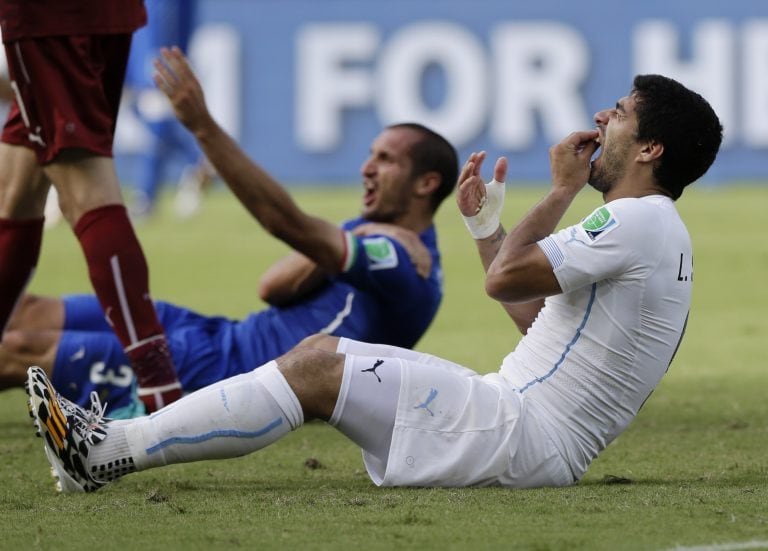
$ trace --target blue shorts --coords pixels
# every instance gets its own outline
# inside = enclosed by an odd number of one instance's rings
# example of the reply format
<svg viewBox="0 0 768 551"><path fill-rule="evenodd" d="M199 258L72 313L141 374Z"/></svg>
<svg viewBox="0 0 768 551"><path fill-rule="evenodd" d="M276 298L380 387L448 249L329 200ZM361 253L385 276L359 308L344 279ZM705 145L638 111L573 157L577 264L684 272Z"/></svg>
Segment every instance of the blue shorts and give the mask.
<svg viewBox="0 0 768 551"><path fill-rule="evenodd" d="M65 397L83 406L89 406L91 392L96 390L103 404L107 403L107 414L112 417L133 417L144 412L136 392L136 380L120 343L107 323L97 299L90 294L64 297L65 323L53 368L52 382ZM210 317L158 300L155 304L160 321L165 328L170 350L184 391L188 393L223 379L252 369L261 365L260 359L243 359L233 338L240 323L223 317Z"/></svg>

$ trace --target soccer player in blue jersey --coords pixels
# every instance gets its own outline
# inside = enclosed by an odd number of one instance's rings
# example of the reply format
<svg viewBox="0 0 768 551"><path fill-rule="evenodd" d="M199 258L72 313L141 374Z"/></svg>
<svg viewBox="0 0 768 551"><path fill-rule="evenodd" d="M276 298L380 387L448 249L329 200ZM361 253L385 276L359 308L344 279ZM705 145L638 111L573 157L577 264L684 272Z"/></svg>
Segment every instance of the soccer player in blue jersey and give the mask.
<svg viewBox="0 0 768 551"><path fill-rule="evenodd" d="M126 87L131 108L147 129L149 139L140 155L131 215L135 217L143 217L152 214L163 180L170 176L166 171L169 161L180 160L185 166L182 172L179 193L183 192L181 186L201 186L212 178L212 173L207 169L207 163L194 139L175 118L165 99L153 82L153 61L159 54L160 48L168 44L175 44L186 53L195 25L197 6L197 0L145 0L148 17L148 24L134 34L126 77Z"/></svg>
<svg viewBox="0 0 768 551"><path fill-rule="evenodd" d="M387 127L373 141L369 156L361 167L364 191L360 216L337 225L303 212L275 180L245 155L208 114L199 85L179 51L175 52L179 80L170 96L180 119L189 127L224 180L265 229L295 249L266 272L260 283L260 296L271 306L240 321L201 315L185 308L162 302L156 303L184 391L190 392L226 378L249 371L282 354L314 332L410 348L420 339L436 313L442 297L442 275L433 215L444 198L450 194L458 177L456 150L441 136L418 124L406 123ZM83 405L90 403L90 392L97 391L112 417L141 415L142 410L133 390L135 384L129 365L93 297L77 296L63 298L27 296L20 303L0 347L0 386L21 386L26 379L26 368L33 364L43 366L69 399ZM197 95L192 99L182 91L190 90Z"/></svg>

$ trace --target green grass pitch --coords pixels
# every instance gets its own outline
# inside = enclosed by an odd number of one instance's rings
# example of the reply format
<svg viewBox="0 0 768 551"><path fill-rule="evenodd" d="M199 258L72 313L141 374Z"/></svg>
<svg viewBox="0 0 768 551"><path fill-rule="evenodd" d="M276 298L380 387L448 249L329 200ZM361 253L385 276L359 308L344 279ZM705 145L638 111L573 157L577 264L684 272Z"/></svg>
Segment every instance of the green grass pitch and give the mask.
<svg viewBox="0 0 768 551"><path fill-rule="evenodd" d="M7 549L467 549L670 549L701 546L714 549L768 548L768 375L765 350L768 339L768 292L764 282L768 269L768 187L731 186L723 189L698 188L687 191L678 205L693 237L695 252L694 302L687 334L671 369L631 427L594 462L583 482L571 488L534 490L474 489L377 489L366 477L358 449L321 422L309 424L268 449L241 459L175 466L130 476L94 495L56 496L40 440L34 437L22 390L5 391L0 402L0 548ZM255 291L262 270L288 250L265 234L228 193L219 189L209 197L200 216L186 221L175 220L166 201L158 218L137 225L151 268L152 295L212 314L239 316L262 306ZM443 356L482 372L494 371L519 339L510 320L482 291L482 269L450 198L439 212L438 225L446 282L446 297L437 318L416 348ZM67 227L46 230L44 251L31 291L50 294L90 291L81 252ZM308 210L338 222L358 211L360 191L352 188L295 189L296 200ZM543 187L508 186L505 226L510 227L545 191ZM599 194L584 190L563 223L575 222L600 203ZM319 469L304 466L309 458L317 460Z"/></svg>

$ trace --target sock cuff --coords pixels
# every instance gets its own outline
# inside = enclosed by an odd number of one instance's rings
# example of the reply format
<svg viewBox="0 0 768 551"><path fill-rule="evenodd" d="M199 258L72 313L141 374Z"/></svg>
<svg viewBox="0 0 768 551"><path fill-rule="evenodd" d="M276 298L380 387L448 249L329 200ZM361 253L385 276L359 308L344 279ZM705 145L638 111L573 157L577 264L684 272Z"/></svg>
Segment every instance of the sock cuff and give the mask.
<svg viewBox="0 0 768 551"><path fill-rule="evenodd" d="M147 416L126 421L125 427L120 427L124 432L128 453L133 459L135 467L139 471L150 468L165 465L165 460L164 453L159 453L150 458L146 452L147 446L144 437L143 426L151 422L151 418ZM108 437L104 442L109 441Z"/></svg>
<svg viewBox="0 0 768 551"><path fill-rule="evenodd" d="M273 360L259 368L254 373L270 394L278 405L285 416L292 430L296 429L304 423L304 419L303 410L297 396L284 377L278 368L277 362Z"/></svg>
<svg viewBox="0 0 768 551"><path fill-rule="evenodd" d="M79 238L86 232L91 225L104 217L115 219L118 217L123 217L129 222L127 210L125 206L121 204L110 204L89 210L80 217L73 228L74 234Z"/></svg>

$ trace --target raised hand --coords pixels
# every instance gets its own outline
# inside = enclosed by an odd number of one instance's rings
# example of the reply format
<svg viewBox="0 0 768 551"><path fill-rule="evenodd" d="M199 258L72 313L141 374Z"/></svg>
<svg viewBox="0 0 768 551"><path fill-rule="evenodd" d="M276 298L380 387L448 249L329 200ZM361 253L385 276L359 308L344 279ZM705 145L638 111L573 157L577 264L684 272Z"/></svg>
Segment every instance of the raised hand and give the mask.
<svg viewBox="0 0 768 551"><path fill-rule="evenodd" d="M591 158L599 146L596 141L598 130L573 132L562 141L552 146L549 151L552 182L553 187L566 188L575 194L582 189L589 179Z"/></svg>
<svg viewBox="0 0 768 551"><path fill-rule="evenodd" d="M154 81L157 86L168 98L179 121L193 133L199 130L212 120L205 101L202 87L191 68L186 58L179 48L175 47L161 49L161 59L156 59L154 63L155 70Z"/></svg>
<svg viewBox="0 0 768 551"><path fill-rule="evenodd" d="M487 185L480 174L486 155L485 151L471 154L463 167L459 177L456 198L459 209L470 232L475 239L483 239L489 236L498 229L505 193L505 183L508 161L503 157L498 159L494 168L494 179Z"/></svg>

